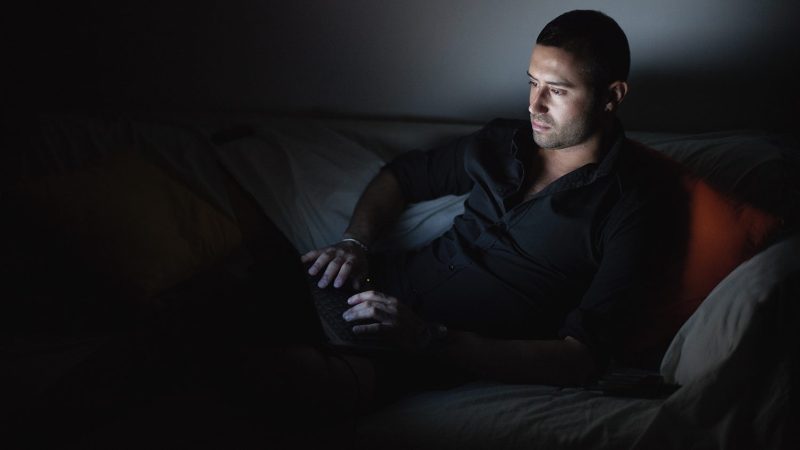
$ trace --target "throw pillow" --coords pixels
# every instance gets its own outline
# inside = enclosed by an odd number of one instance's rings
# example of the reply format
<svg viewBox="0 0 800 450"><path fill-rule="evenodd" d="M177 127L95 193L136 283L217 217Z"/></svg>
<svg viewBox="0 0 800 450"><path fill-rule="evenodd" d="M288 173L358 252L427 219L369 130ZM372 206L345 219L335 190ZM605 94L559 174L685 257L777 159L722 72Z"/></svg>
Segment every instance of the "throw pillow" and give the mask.
<svg viewBox="0 0 800 450"><path fill-rule="evenodd" d="M739 265L756 254L768 245L780 229L783 222L781 218L719 190L681 164L653 150L642 149L643 166L651 168L658 174L649 181L660 202L654 218L660 230L659 242L654 243L645 288L637 297L638 308L631 322L631 328L625 337L623 354L630 364L657 367L667 347L679 329L720 281Z"/></svg>
<svg viewBox="0 0 800 450"><path fill-rule="evenodd" d="M13 212L4 223L4 272L15 274L15 285L19 291L41 295L44 285L48 295L103 298L106 302L121 298L144 300L220 262L241 244L241 235L236 222L180 181L164 166L132 150L118 152L100 161L66 173L49 175L26 180L4 194L3 204Z"/></svg>

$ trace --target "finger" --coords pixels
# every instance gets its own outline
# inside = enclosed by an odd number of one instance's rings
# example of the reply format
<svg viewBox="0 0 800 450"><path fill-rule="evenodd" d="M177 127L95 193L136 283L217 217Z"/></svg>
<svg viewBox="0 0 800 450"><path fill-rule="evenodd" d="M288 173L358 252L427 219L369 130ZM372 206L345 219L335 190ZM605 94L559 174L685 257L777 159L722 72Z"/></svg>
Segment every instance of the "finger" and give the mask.
<svg viewBox="0 0 800 450"><path fill-rule="evenodd" d="M377 302L365 302L351 308L344 312L342 316L347 322L358 320L371 320L387 324L394 324L396 315L396 311L391 311L385 304Z"/></svg>
<svg viewBox="0 0 800 450"><path fill-rule="evenodd" d="M374 301L387 304L396 305L398 301L395 297L390 296L382 292L373 290L361 292L352 296L347 299L347 303L352 305L356 305L363 302L368 301Z"/></svg>
<svg viewBox="0 0 800 450"><path fill-rule="evenodd" d="M319 254L315 262L309 267L308 272L310 275L314 276L318 274L322 268L326 266L333 258L333 251L330 247L319 252Z"/></svg>
<svg viewBox="0 0 800 450"><path fill-rule="evenodd" d="M366 301L354 306L343 313L343 317L348 321L359 320L374 320L393 325L396 323L398 310L394 305L384 303L375 301Z"/></svg>
<svg viewBox="0 0 800 450"><path fill-rule="evenodd" d="M343 285L351 274L354 263L354 258L351 256L347 256L342 264L334 282L334 287L339 288Z"/></svg>
<svg viewBox="0 0 800 450"><path fill-rule="evenodd" d="M337 250L335 255L330 261L325 271L318 282L318 286L322 288L326 287L336 277L340 270L345 260L342 252Z"/></svg>
<svg viewBox="0 0 800 450"><path fill-rule="evenodd" d="M372 298L371 293L373 291L364 291L351 296L347 299L347 303L351 305L356 305Z"/></svg>
<svg viewBox="0 0 800 450"><path fill-rule="evenodd" d="M301 256L301 262L305 264L315 259L322 253L321 250L311 250Z"/></svg>

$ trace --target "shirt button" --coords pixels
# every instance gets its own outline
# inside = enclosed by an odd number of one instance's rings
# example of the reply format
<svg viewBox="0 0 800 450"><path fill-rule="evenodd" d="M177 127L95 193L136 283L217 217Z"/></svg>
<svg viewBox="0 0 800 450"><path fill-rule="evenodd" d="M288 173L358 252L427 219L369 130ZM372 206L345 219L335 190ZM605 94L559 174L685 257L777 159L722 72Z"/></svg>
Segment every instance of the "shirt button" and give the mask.
<svg viewBox="0 0 800 450"><path fill-rule="evenodd" d="M449 270L453 271L454 269L454 265L452 264L449 265Z"/></svg>

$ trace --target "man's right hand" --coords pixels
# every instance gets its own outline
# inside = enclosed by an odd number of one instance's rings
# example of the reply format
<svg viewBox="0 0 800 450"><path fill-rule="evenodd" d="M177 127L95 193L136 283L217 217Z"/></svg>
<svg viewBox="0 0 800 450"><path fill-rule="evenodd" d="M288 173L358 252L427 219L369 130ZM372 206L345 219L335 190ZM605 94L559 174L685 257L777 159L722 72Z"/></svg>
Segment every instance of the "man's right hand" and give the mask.
<svg viewBox="0 0 800 450"><path fill-rule="evenodd" d="M352 241L342 241L327 247L312 250L301 256L302 263L307 264L311 263L307 271L312 277L322 273L317 283L320 288L324 288L333 282L333 286L338 288L344 285L351 278L353 289L360 290L368 273L368 259L366 250Z"/></svg>
<svg viewBox="0 0 800 450"><path fill-rule="evenodd" d="M322 274L318 281L318 286L323 288L331 284L337 288L352 280L353 289L361 290L365 287L368 270L367 245L401 214L405 207L406 203L398 181L391 170L381 170L369 183L356 204L350 221L343 234L343 240L328 247L310 251L301 257L303 264L312 263L307 272L312 276Z"/></svg>

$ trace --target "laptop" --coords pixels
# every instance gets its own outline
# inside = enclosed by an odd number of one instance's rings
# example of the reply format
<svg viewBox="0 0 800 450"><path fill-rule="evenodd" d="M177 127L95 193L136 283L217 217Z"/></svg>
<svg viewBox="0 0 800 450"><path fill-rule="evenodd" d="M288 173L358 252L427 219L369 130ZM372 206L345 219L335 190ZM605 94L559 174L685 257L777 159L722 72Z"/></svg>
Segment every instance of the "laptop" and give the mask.
<svg viewBox="0 0 800 450"><path fill-rule="evenodd" d="M358 335L351 330L354 325L371 321L359 321L347 322L341 315L352 306L347 304L347 299L358 292L350 287L335 288L331 286L321 288L317 286L319 276L312 276L307 273L307 266L301 263L300 255L288 241L279 237L281 241L280 250L272 252L267 260L256 258L249 251L243 251L228 260L226 267L228 272L240 279L255 279L260 287L257 295L261 308L250 313L252 318L269 314L280 318L280 322L271 326L274 338L288 342L321 344L341 351L369 355L380 355L397 353L399 348L378 334ZM269 303L262 301L265 297L269 299Z"/></svg>
<svg viewBox="0 0 800 450"><path fill-rule="evenodd" d="M397 352L397 347L393 345L382 336L374 334L366 335L353 334L352 327L360 323L370 323L366 321L346 322L341 315L352 306L347 304L347 299L358 292L349 287L335 288L331 286L321 288L317 286L318 276L312 277L306 273L312 302L316 313L316 320L324 336L326 344L334 348L351 352L374 354L381 354Z"/></svg>
<svg viewBox="0 0 800 450"><path fill-rule="evenodd" d="M291 293L288 308L294 312L284 317L286 322L275 328L283 329L288 339L310 338L312 342L321 342L330 347L351 352L374 354L397 353L398 348L379 335L357 335L352 332L353 323L349 323L342 318L342 313L350 307L346 302L347 298L356 293L353 289L328 287L324 289L317 287L317 277L309 276L306 266L299 261L301 254L288 238L261 209L253 197L243 189L230 173L223 171L228 195L248 249L240 252L238 258L231 258L232 264L247 272L256 267L259 274L257 278L263 279L274 297L276 284L280 283L281 298L286 296L287 288ZM280 308L279 304L268 307Z"/></svg>

